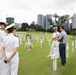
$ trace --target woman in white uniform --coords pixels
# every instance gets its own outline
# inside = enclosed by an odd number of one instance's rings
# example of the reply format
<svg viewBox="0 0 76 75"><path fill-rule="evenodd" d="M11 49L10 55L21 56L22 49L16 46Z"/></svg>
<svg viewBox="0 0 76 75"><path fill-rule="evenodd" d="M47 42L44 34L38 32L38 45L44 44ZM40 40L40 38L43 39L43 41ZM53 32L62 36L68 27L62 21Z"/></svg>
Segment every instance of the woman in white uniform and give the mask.
<svg viewBox="0 0 76 75"><path fill-rule="evenodd" d="M4 69L4 64L2 52L1 45L3 41L4 37L5 39L6 34L5 30L6 24L2 22L0 22L0 75L4 75L5 70Z"/></svg>
<svg viewBox="0 0 76 75"><path fill-rule="evenodd" d="M2 53L4 57L4 58L5 66L4 64L5 68L5 75L17 75L18 73L18 69L19 59L18 52L19 42L18 37L14 36L15 34L15 24L12 24L6 27L8 33L8 37L7 35L3 40L2 49Z"/></svg>
<svg viewBox="0 0 76 75"><path fill-rule="evenodd" d="M53 32L52 38L53 42L50 49L50 54L46 57L50 57L54 52L54 50L52 49L56 48L58 50L56 51L59 55L59 44L58 40L55 39L55 37L59 37L59 33L60 34L57 30L59 29L56 27L52 28L54 29L54 34Z"/></svg>

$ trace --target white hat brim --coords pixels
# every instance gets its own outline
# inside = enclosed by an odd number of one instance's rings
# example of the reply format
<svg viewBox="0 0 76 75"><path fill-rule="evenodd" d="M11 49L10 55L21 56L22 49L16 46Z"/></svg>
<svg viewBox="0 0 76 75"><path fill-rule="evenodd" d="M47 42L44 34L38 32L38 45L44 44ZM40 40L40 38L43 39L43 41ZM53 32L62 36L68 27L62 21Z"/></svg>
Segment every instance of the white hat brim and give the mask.
<svg viewBox="0 0 76 75"><path fill-rule="evenodd" d="M59 27L55 27L52 29L57 29Z"/></svg>
<svg viewBox="0 0 76 75"><path fill-rule="evenodd" d="M14 22L13 24L10 25L5 28L6 30L11 28L15 26Z"/></svg>

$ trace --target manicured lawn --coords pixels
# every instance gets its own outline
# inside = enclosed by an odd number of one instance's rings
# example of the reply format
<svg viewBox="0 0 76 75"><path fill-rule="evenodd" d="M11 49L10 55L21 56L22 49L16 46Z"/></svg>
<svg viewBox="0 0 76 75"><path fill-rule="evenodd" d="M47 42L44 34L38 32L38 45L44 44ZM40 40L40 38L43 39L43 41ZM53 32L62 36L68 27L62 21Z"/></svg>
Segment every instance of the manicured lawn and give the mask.
<svg viewBox="0 0 76 75"><path fill-rule="evenodd" d="M48 37L51 38L51 33L40 34L40 33L35 32L31 32L31 35L34 36L39 36L37 37L42 36L43 38L43 35L45 39L44 42L44 47L42 48L40 48L40 42L37 42L35 38L33 40L33 45L34 45L33 49L29 52L27 51L27 47L24 47L26 40L24 42L24 37L23 40L22 45L20 45L19 50L20 63L19 66L19 74L17 75L76 75L76 49L73 53L72 50L72 43L73 37L72 36L68 36L68 40L67 41L69 44L69 49L70 47L69 52L69 58L67 60L67 64L63 67L59 66L60 62L60 57L58 60L58 70L55 72L53 72L52 67L52 62L51 58L47 58L48 53L49 55L50 45L49 47L48 42L46 38ZM22 37L22 35L25 36L26 34L26 32L19 32L16 34L20 34ZM52 41L51 42L52 44Z"/></svg>

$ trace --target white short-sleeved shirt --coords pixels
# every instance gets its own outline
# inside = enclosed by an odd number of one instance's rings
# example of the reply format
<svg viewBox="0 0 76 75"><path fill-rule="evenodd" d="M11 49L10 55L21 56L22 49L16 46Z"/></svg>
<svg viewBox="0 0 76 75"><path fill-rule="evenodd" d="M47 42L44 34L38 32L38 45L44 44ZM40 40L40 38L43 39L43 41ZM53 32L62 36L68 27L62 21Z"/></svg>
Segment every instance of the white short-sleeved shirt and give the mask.
<svg viewBox="0 0 76 75"><path fill-rule="evenodd" d="M1 45L3 40L6 36L6 34L4 30L0 30L0 45Z"/></svg>
<svg viewBox="0 0 76 75"><path fill-rule="evenodd" d="M3 40L2 47L4 47L6 51L13 51L15 49L13 48L19 47L19 41L18 37L14 36L11 32L9 35L8 33L8 37L7 35Z"/></svg>
<svg viewBox="0 0 76 75"><path fill-rule="evenodd" d="M58 32L54 32L52 36L52 38L57 37L55 36L59 36L60 33Z"/></svg>

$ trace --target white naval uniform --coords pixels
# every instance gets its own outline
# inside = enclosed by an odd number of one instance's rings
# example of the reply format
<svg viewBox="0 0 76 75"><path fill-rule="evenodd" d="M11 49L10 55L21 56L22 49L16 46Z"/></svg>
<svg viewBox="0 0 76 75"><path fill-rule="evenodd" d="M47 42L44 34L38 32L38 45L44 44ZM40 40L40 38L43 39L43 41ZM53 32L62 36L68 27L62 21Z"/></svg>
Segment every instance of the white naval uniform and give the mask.
<svg viewBox="0 0 76 75"><path fill-rule="evenodd" d="M3 41L2 47L6 48L5 49L5 52L8 59L10 56L13 52L14 48L19 47L19 42L18 37L14 36L11 32L10 34L7 34L9 35L5 37ZM7 63L5 63L4 67L5 65L5 75L17 75L18 73L18 68L19 60L18 51L13 58Z"/></svg>
<svg viewBox="0 0 76 75"><path fill-rule="evenodd" d="M56 40L54 40L51 46L50 51L50 56L54 53L53 49L56 48L57 48L57 51L55 52L59 53L59 42ZM59 36L60 33L58 32L54 32L52 36L53 39L54 37Z"/></svg>
<svg viewBox="0 0 76 75"><path fill-rule="evenodd" d="M4 61L3 58L4 60L1 50L1 46L2 42L6 35L6 33L2 30L0 30L0 75L4 75L5 70L4 69Z"/></svg>

